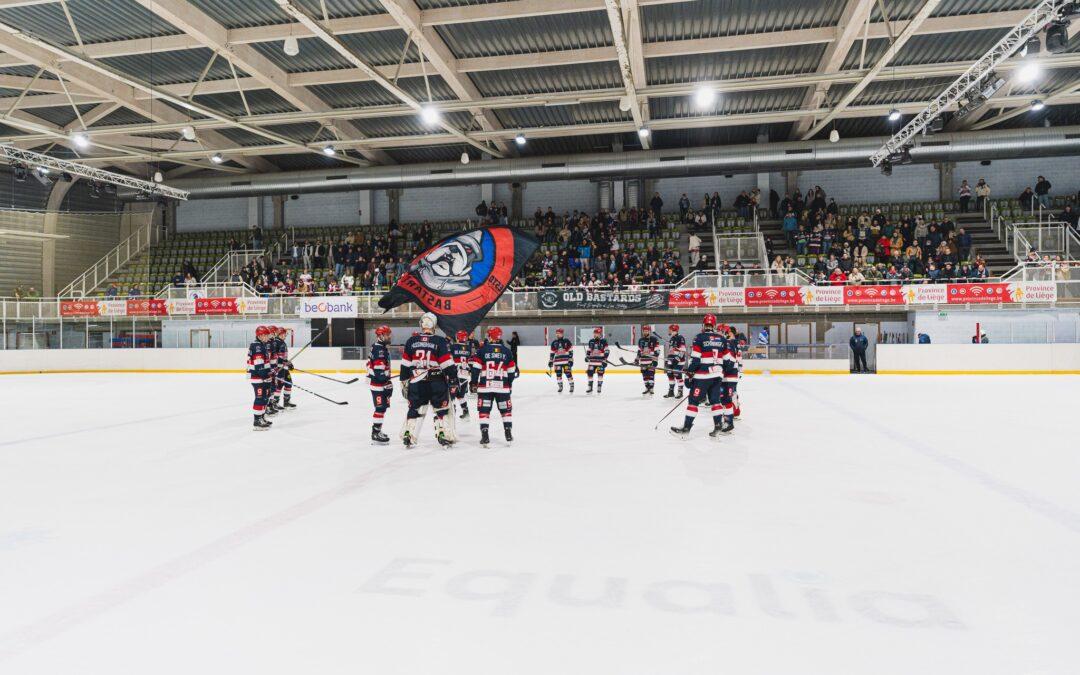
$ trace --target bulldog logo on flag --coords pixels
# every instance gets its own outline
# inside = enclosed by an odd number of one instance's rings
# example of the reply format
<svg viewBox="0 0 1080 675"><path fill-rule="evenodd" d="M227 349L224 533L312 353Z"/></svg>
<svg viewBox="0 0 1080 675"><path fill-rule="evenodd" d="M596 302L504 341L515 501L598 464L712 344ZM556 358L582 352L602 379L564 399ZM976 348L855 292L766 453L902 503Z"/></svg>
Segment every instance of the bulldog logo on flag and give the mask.
<svg viewBox="0 0 1080 675"><path fill-rule="evenodd" d="M539 247L539 239L525 231L511 227L488 227L452 235L444 239L415 258L393 288L379 300L379 306L387 310L411 301L438 317L439 327L449 336L460 330L473 331Z"/></svg>

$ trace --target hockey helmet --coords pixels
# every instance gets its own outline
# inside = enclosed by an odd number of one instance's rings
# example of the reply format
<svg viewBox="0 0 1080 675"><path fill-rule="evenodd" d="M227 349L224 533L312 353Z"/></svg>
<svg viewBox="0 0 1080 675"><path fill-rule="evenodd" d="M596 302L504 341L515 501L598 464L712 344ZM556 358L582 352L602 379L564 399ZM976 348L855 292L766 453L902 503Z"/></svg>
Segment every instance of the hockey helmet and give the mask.
<svg viewBox="0 0 1080 675"><path fill-rule="evenodd" d="M563 328L557 328L555 331L555 335L558 337L562 337L563 336L565 332Z"/></svg>
<svg viewBox="0 0 1080 675"><path fill-rule="evenodd" d="M266 337L270 335L270 329L266 326L257 326L255 333L257 338Z"/></svg>
<svg viewBox="0 0 1080 675"><path fill-rule="evenodd" d="M645 334L649 334L652 332L652 328L650 324L646 324L642 326L642 333Z"/></svg>
<svg viewBox="0 0 1080 675"><path fill-rule="evenodd" d="M717 319L715 315L711 314L708 314L703 317L702 323L703 327L709 327L715 329L717 324Z"/></svg>
<svg viewBox="0 0 1080 675"><path fill-rule="evenodd" d="M487 331L487 336L489 340L494 342L498 342L502 340L503 333L501 328L497 326L490 326Z"/></svg>
<svg viewBox="0 0 1080 675"><path fill-rule="evenodd" d="M377 339L386 338L388 339L391 335L391 328L387 325L381 325L375 329L375 334Z"/></svg>
<svg viewBox="0 0 1080 675"><path fill-rule="evenodd" d="M603 328L601 327L595 327L593 331L593 335L596 337L602 337L603 335Z"/></svg>
<svg viewBox="0 0 1080 675"><path fill-rule="evenodd" d="M677 324L672 324L668 327L670 333L674 334L679 332L680 328L681 327Z"/></svg>
<svg viewBox="0 0 1080 675"><path fill-rule="evenodd" d="M287 334L288 331L286 327L282 326L278 326L273 328L278 336L284 338Z"/></svg>
<svg viewBox="0 0 1080 675"><path fill-rule="evenodd" d="M464 342L468 340L469 336L468 332L464 330L458 330L455 336L458 342Z"/></svg>
<svg viewBox="0 0 1080 675"><path fill-rule="evenodd" d="M420 326L422 330L434 330L437 324L437 318L432 312L428 312L423 314L420 320Z"/></svg>

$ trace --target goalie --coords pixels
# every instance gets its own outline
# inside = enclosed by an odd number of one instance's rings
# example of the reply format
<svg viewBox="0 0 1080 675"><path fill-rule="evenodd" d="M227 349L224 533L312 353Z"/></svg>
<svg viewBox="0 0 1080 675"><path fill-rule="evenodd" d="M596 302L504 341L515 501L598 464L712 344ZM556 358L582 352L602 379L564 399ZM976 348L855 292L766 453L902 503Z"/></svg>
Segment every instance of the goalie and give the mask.
<svg viewBox="0 0 1080 675"><path fill-rule="evenodd" d="M457 440L452 415L448 414L451 395L456 394L457 380L457 367L451 354L448 340L444 337L435 335L436 316L427 312L420 319L421 332L409 338L405 343L400 374L402 392L409 405L401 438L407 448L415 447L422 422L430 405L434 409L436 437L441 446L449 447Z"/></svg>

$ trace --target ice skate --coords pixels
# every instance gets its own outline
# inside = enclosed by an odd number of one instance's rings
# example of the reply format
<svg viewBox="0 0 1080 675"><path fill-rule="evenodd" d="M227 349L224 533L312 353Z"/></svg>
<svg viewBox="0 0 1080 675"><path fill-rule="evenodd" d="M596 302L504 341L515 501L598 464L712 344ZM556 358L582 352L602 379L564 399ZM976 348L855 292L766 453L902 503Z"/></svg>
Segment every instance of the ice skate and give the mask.
<svg viewBox="0 0 1080 675"><path fill-rule="evenodd" d="M589 382L587 386L586 394L592 394L593 392L593 383Z"/></svg>
<svg viewBox="0 0 1080 675"><path fill-rule="evenodd" d="M260 431L268 429L272 426L271 422L267 421L263 415L255 415L254 418L253 429L256 431Z"/></svg>
<svg viewBox="0 0 1080 675"><path fill-rule="evenodd" d="M674 387L670 386L667 392L664 396L664 398L671 398L675 397Z"/></svg>
<svg viewBox="0 0 1080 675"><path fill-rule="evenodd" d="M487 428L483 428L481 431L480 445L485 448L489 447L490 443L489 432Z"/></svg>
<svg viewBox="0 0 1080 675"><path fill-rule="evenodd" d="M505 440L509 443L513 442L513 437L511 427L505 426L504 428Z"/></svg>
<svg viewBox="0 0 1080 675"><path fill-rule="evenodd" d="M299 406L297 406L291 402L291 396L286 395L283 402L282 409L286 411L290 411L295 409Z"/></svg>
<svg viewBox="0 0 1080 675"><path fill-rule="evenodd" d="M406 449L412 449L415 445L415 440L409 432L405 432L402 437L402 441Z"/></svg>
<svg viewBox="0 0 1080 675"><path fill-rule="evenodd" d="M373 426L371 433L371 441L376 444L388 444L390 439L387 435L383 433L379 427Z"/></svg>
<svg viewBox="0 0 1080 675"><path fill-rule="evenodd" d="M683 425L685 426L675 427L674 426L670 428L670 433L676 437L685 439L688 438L690 432L692 427Z"/></svg>
<svg viewBox="0 0 1080 675"><path fill-rule="evenodd" d="M436 436L437 440L441 446L445 448L449 448L453 445L453 441L448 438L445 432L439 431Z"/></svg>

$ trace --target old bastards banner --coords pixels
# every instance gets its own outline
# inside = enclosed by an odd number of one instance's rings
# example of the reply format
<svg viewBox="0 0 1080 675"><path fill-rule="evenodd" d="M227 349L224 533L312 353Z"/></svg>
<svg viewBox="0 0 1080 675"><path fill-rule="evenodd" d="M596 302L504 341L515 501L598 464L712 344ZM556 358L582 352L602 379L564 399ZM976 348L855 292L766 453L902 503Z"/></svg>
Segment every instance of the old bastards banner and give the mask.
<svg viewBox="0 0 1080 675"><path fill-rule="evenodd" d="M493 226L450 235L415 258L393 288L379 300L379 306L387 310L411 301L437 316L439 327L449 336L460 330L473 331L539 247L539 241L535 236L518 228Z"/></svg>

